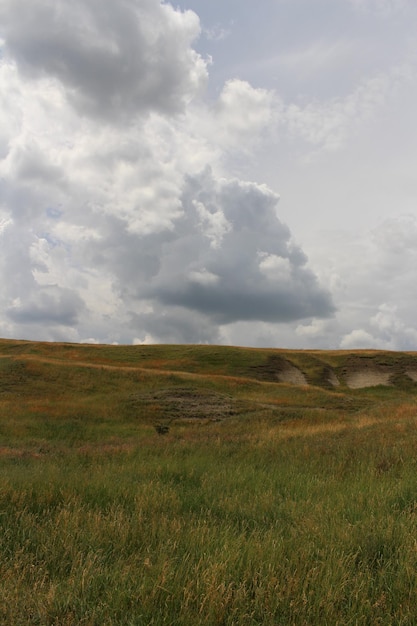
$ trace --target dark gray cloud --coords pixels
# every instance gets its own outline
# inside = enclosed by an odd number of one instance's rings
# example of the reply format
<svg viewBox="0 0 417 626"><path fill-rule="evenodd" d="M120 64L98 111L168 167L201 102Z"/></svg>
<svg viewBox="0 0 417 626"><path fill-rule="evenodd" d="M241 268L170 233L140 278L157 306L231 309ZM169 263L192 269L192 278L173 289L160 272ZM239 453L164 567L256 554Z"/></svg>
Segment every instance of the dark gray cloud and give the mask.
<svg viewBox="0 0 417 626"><path fill-rule="evenodd" d="M289 287L267 284L265 280L263 285L249 285L240 280L231 284L225 280L214 286L191 283L184 286L178 285L162 289L157 294L157 298L163 305L179 305L196 311L203 312L219 324L226 324L244 320L261 321L266 321L274 323L292 321L310 317L326 317L335 312L330 296L319 289L314 274L306 272L304 284L297 280ZM301 291L303 287L307 290L304 295Z"/></svg>
<svg viewBox="0 0 417 626"><path fill-rule="evenodd" d="M208 168L197 175L187 177L184 182L179 214L168 227L147 234L130 231L125 220L115 216L100 217L100 238L78 243L78 250L85 266L95 267L105 275L111 276L112 288L130 313L129 325L139 339L147 334L161 341L219 341L219 326L240 321L257 321L280 323L314 317L328 318L336 312L330 294L319 284L315 275L308 267L306 256L292 240L290 229L277 218L278 196L265 186L241 181L218 178Z"/></svg>
<svg viewBox="0 0 417 626"><path fill-rule="evenodd" d="M43 287L38 287L34 293L28 297L22 298L6 311L6 315L14 322L20 324L51 324L61 326L75 326L78 321L78 315L84 308L84 303L78 294L73 291L55 286L45 286Z"/></svg>
<svg viewBox="0 0 417 626"><path fill-rule="evenodd" d="M129 322L129 326L138 342L152 343L156 341L162 343L189 343L193 344L204 343L210 343L212 344L221 343L221 335L217 326L213 324L209 317L206 315L180 307L170 306L171 307L161 309L156 313L132 314Z"/></svg>
<svg viewBox="0 0 417 626"><path fill-rule="evenodd" d="M166 306L180 306L208 315L216 324L226 324L241 320L258 320L274 322L286 322L314 316L327 317L335 313L330 294L319 285L315 276L306 266L307 259L299 247L292 243L290 230L279 221L276 213L278 197L266 187L235 180L215 180L208 169L199 176L188 179L183 197L184 213L176 226L176 238L166 246L160 269L149 287L144 284L143 291L145 296L156 300Z"/></svg>
<svg viewBox="0 0 417 626"><path fill-rule="evenodd" d="M56 78L61 83L70 99L79 111L88 115L115 120L125 120L138 113L151 111L178 112L205 82L207 76L206 63L190 46L199 33L199 20L195 13L175 11L171 5L148 0L120 0L114 3L95 0L3 0L0 10L0 31L5 39L8 52L17 62L22 73L27 77L37 78L45 76Z"/></svg>

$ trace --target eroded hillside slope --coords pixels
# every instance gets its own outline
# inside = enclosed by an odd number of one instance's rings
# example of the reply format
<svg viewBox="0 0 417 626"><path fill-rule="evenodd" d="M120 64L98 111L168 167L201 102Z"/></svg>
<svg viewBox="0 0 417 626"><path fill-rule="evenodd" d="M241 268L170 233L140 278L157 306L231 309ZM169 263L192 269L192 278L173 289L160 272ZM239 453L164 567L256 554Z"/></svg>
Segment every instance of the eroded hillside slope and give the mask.
<svg viewBox="0 0 417 626"><path fill-rule="evenodd" d="M64 366L92 367L173 372L216 376L231 376L278 383L284 383L302 386L311 385L332 389L345 388L358 389L382 385L386 386L411 388L417 381L417 353L368 350L348 351L324 351L239 348L225 346L189 345L116 346L0 340L0 357L22 362L36 361Z"/></svg>

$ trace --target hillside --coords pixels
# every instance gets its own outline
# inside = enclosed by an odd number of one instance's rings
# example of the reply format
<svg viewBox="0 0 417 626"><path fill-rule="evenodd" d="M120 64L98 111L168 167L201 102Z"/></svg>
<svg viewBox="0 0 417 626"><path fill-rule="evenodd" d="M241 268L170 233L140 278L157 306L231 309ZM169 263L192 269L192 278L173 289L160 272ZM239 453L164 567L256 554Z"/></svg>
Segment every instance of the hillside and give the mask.
<svg viewBox="0 0 417 626"><path fill-rule="evenodd" d="M302 351L203 346L101 346L0 340L0 624L118 626L147 625L296 626L334 624L349 626L414 624L417 601L417 552L415 548L417 497L417 354L374 351Z"/></svg>
<svg viewBox="0 0 417 626"><path fill-rule="evenodd" d="M224 346L190 345L114 346L102 345L54 343L8 340L0 340L0 357L17 362L51 363L59 367L109 367L136 370L151 370L156 373L163 372L196 374L214 376L232 376L266 381L318 386L326 388L361 388L379 385L388 385L397 387L417 381L417 352L396 352L369 350L345 351L327 351L237 348Z"/></svg>
<svg viewBox="0 0 417 626"><path fill-rule="evenodd" d="M417 354L375 351L305 351L239 348L218 346L159 345L149 346L117 346L0 340L0 405L13 421L13 432L18 419L21 432L25 431L24 424L30 423L31 445L55 432L65 442L67 432L72 442L82 441L84 429L90 430L95 423L97 441L105 441L109 423L116 418L123 422L127 438L131 437L136 425L168 424L173 427L187 420L221 420L228 417L242 415L279 421L309 416L318 412L341 411L353 412L379 402L399 402L417 393ZM3 432L7 435L7 428L3 422Z"/></svg>

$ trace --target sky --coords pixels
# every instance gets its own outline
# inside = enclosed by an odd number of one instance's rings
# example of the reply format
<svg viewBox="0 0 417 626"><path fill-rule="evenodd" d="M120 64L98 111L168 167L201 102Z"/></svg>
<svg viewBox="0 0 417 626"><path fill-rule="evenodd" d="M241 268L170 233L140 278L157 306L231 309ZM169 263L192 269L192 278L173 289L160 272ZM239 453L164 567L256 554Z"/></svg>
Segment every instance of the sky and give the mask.
<svg viewBox="0 0 417 626"><path fill-rule="evenodd" d="M0 0L0 337L21 339L124 344L199 343L310 349L370 348L417 351L417 122L417 3L413 0L199 0L164 2L158 0Z"/></svg>

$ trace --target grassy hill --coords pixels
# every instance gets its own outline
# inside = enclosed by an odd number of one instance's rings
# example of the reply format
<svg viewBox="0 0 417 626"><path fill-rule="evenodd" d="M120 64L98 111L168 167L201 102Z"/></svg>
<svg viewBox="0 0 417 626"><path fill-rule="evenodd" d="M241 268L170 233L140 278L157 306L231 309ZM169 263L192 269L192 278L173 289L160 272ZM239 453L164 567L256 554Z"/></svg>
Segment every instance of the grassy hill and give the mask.
<svg viewBox="0 0 417 626"><path fill-rule="evenodd" d="M417 353L267 350L209 346L101 346L0 340L0 624L97 625L199 624L252 625L416 624L417 588L416 514L417 508Z"/></svg>

